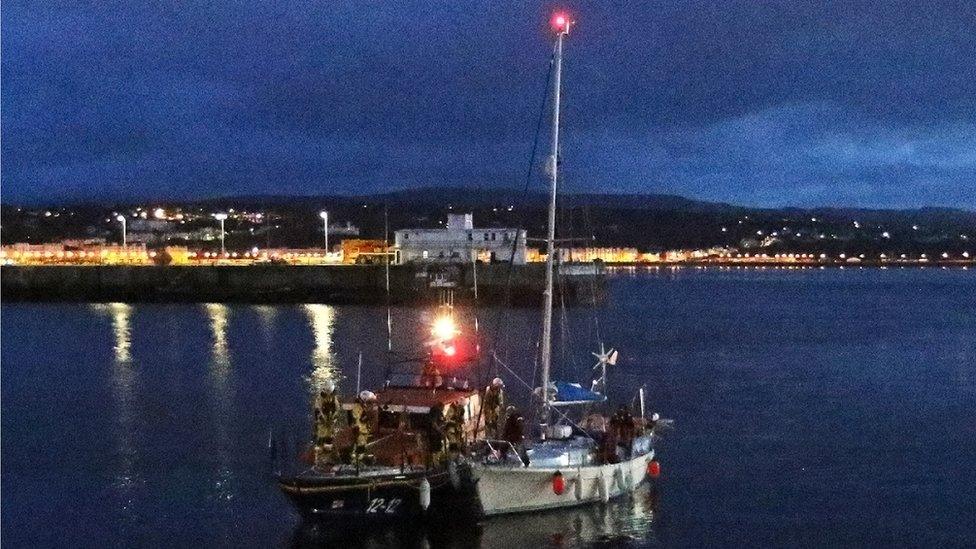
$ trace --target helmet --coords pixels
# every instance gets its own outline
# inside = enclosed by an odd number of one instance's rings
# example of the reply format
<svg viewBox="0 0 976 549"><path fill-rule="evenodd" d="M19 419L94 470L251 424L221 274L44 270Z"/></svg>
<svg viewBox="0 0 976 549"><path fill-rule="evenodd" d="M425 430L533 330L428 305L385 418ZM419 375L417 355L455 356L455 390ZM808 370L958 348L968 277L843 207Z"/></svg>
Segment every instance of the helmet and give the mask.
<svg viewBox="0 0 976 549"><path fill-rule="evenodd" d="M334 382L330 380L327 380L322 383L321 390L328 394L332 394L335 390L335 386Z"/></svg>
<svg viewBox="0 0 976 549"><path fill-rule="evenodd" d="M373 392L366 390L359 393L359 399L364 402L374 401L376 400L376 396Z"/></svg>
<svg viewBox="0 0 976 549"><path fill-rule="evenodd" d="M653 421L657 421L661 418L660 417L658 413L653 413L655 414L652 414L651 418Z"/></svg>
<svg viewBox="0 0 976 549"><path fill-rule="evenodd" d="M494 387L504 387L504 383L502 379L497 377L492 380L491 385Z"/></svg>

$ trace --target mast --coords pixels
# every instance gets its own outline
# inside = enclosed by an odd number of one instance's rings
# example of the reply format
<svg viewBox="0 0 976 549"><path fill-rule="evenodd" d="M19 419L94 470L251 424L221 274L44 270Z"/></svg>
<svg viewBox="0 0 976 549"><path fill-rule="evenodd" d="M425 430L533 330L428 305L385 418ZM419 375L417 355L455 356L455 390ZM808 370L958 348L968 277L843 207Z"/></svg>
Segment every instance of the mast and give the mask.
<svg viewBox="0 0 976 549"><path fill-rule="evenodd" d="M551 154L549 159L550 187L548 218L547 247L548 251L546 261L541 350L540 360L541 366L542 409L539 423L544 427L549 423L550 403L549 391L552 345L551 341L554 283L555 232L556 212L556 200L558 173L559 131L562 51L564 37L568 35L570 22L567 16L558 13L552 21L557 33L554 57L554 85ZM546 430L543 428L543 438Z"/></svg>
<svg viewBox="0 0 976 549"><path fill-rule="evenodd" d="M390 268L389 245L389 232L388 205L384 204L384 248L385 284L387 311L387 348L388 353L392 353L392 318L390 302Z"/></svg>

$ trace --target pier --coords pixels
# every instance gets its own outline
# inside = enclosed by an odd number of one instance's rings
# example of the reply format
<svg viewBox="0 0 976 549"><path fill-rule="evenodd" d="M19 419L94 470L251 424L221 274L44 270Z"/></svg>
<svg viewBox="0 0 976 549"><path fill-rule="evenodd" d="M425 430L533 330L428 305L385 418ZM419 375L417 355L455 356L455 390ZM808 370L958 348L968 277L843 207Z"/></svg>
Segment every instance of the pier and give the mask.
<svg viewBox="0 0 976 549"><path fill-rule="evenodd" d="M477 300L489 304L530 305L540 303L544 286L543 265L478 264L476 268L472 265L396 265L389 268L389 298L387 292L387 269L382 265L262 265L171 266L138 266L116 265L84 266L3 266L0 271L3 301L148 302L341 303L374 304L392 303L397 304L420 303L437 300L443 291L451 290L460 302ZM569 301L585 304L601 300L604 290L604 271L594 265L573 266L566 272L560 289Z"/></svg>

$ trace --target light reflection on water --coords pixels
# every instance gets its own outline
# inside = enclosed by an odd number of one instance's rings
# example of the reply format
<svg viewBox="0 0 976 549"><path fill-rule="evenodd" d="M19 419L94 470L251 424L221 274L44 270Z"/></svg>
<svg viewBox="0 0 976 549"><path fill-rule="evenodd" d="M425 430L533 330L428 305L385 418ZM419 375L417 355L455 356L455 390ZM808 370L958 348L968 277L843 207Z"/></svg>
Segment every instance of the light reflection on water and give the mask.
<svg viewBox="0 0 976 549"><path fill-rule="evenodd" d="M279 307L269 305L253 305L252 308L258 314L262 327L262 335L265 342L271 343L276 325Z"/></svg>
<svg viewBox="0 0 976 549"><path fill-rule="evenodd" d="M315 343L311 358L312 370L309 382L313 393L317 393L324 382L329 380L336 381L338 376L336 358L333 349L333 339L336 317L336 308L330 305L318 304L304 304L303 308L307 316L311 328Z"/></svg>
<svg viewBox="0 0 976 549"><path fill-rule="evenodd" d="M214 482L214 496L218 502L228 502L233 499L237 491L237 478L231 465L233 448L229 431L234 412L233 402L235 395L229 379L232 373L231 364L231 355L227 334L229 321L230 309L227 305L218 303L207 303L205 309L209 319L212 339L212 355L210 371L212 395L213 418L217 464L217 473Z"/></svg>
<svg viewBox="0 0 976 549"><path fill-rule="evenodd" d="M132 312L132 306L124 303L113 303L106 306L111 316L115 340L113 348L115 353L115 364L129 366L131 359L131 334L130 319Z"/></svg>
<svg viewBox="0 0 976 549"><path fill-rule="evenodd" d="M114 432L115 436L117 463L113 481L113 485L120 499L119 503L122 515L130 526L137 518L134 507L137 492L145 482L138 470L138 448L134 441L135 426L134 421L135 390L137 371L131 355L131 320L133 309L131 305L123 303L111 303L91 305L92 310L109 317L113 336L112 389L114 404L117 413Z"/></svg>
<svg viewBox="0 0 976 549"><path fill-rule="evenodd" d="M230 357L227 339L228 311L228 305L217 303L207 303L205 307L209 320L213 341L212 349L213 355L212 365L214 366L213 372L215 381L222 385L226 383L226 377L230 364Z"/></svg>

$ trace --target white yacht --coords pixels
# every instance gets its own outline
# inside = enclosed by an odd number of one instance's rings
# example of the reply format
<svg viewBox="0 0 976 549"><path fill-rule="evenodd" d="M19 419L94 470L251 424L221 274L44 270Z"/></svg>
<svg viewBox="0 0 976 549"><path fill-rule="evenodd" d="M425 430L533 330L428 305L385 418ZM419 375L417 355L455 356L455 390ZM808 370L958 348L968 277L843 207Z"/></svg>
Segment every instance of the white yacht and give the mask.
<svg viewBox="0 0 976 549"><path fill-rule="evenodd" d="M563 46L572 22L566 15L556 15L552 20L557 34L552 67L553 101L551 155L547 167L550 180L545 285L540 356L541 382L536 391L539 406L538 425L530 429L533 433L522 447L511 440L485 440L473 455L470 464L482 513L488 515L524 512L602 502L631 492L649 476L656 476L660 473L653 446L656 433L665 423L655 416L649 420L644 418L644 392L640 389L640 410L633 415L623 407L610 417L606 403L606 369L616 361L616 351L596 353L599 376L588 389L581 385L550 380L552 345L556 204L558 174L559 128ZM601 407L604 413L594 413Z"/></svg>

